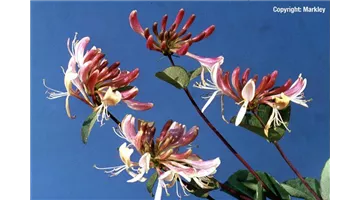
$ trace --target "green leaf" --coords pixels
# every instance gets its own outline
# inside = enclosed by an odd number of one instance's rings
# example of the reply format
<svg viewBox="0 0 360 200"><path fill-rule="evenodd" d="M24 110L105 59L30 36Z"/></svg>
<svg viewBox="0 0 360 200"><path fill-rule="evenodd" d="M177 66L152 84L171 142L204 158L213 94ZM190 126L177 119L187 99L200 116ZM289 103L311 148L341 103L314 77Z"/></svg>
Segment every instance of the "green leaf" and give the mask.
<svg viewBox="0 0 360 200"><path fill-rule="evenodd" d="M299 178L295 178L297 179L293 179L286 181L282 184L281 184L286 191L292 196L294 197L303 198L307 200L312 200L316 198L311 194ZM310 178L306 177L305 180L314 191L318 194L320 194L320 185L319 181L313 178Z"/></svg>
<svg viewBox="0 0 360 200"><path fill-rule="evenodd" d="M254 176L247 170L239 170L230 176L225 184L226 184L239 192L248 196L252 198L253 197L261 194L256 194L256 193L258 189L258 182ZM261 179L272 192L274 194L280 197L284 200L290 200L290 198L289 194L273 177L268 174L264 172L256 171L258 172L256 172ZM270 199L268 191L263 191L263 195L269 197Z"/></svg>
<svg viewBox="0 0 360 200"><path fill-rule="evenodd" d="M87 143L88 139L89 136L92 128L97 118L96 115L97 115L97 111L93 111L93 113L91 113L83 123L81 130L81 133L82 141L85 145Z"/></svg>
<svg viewBox="0 0 360 200"><path fill-rule="evenodd" d="M330 158L325 164L325 165L321 174L320 185L321 191L321 195L324 200L330 200Z"/></svg>
<svg viewBox="0 0 360 200"><path fill-rule="evenodd" d="M187 183L187 188L191 191L192 191L191 193L196 196L202 198L207 198L209 196L209 192L213 190L215 190L219 188L219 186L216 180L214 179L210 179L209 187L212 187L208 189L204 189L198 186L196 182L192 179L191 182Z"/></svg>
<svg viewBox="0 0 360 200"><path fill-rule="evenodd" d="M194 79L195 78L200 75L203 67L201 65L200 67L192 71L188 72L188 75L190 79L190 81ZM208 72L209 71L204 69L204 72Z"/></svg>
<svg viewBox="0 0 360 200"><path fill-rule="evenodd" d="M263 193L263 189L261 184L259 183L258 182L257 187L256 194L254 199L257 200L265 200L265 197Z"/></svg>
<svg viewBox="0 0 360 200"><path fill-rule="evenodd" d="M154 196L152 192L154 185L158 177L158 176L157 172L153 173L152 175L148 180L146 184L147 189L149 193L153 196Z"/></svg>
<svg viewBox="0 0 360 200"><path fill-rule="evenodd" d="M286 128L282 125L278 127L272 127L270 128L268 134L268 138L264 133L264 129L260 121L251 113L247 113L244 117L240 125L241 126L258 135L270 141L270 142L279 141L284 135L286 131ZM269 106L264 104L259 104L257 114L263 123L266 124L270 117L272 113L272 107ZM281 115L284 122L285 122L287 126L289 123L291 111L291 106L289 105L288 107L284 109L279 111ZM230 121L231 123L235 123L236 116L233 116Z"/></svg>
<svg viewBox="0 0 360 200"><path fill-rule="evenodd" d="M186 88L188 85L190 80L187 72L183 67L177 66L173 66L166 68L164 71L155 73L155 76L164 81L169 83L179 89Z"/></svg>

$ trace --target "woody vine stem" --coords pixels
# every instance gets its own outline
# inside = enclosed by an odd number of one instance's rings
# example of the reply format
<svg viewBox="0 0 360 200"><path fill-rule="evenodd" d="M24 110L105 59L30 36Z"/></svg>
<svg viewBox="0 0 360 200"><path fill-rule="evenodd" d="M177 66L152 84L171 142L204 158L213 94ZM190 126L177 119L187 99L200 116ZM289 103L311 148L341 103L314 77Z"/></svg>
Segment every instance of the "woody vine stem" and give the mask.
<svg viewBox="0 0 360 200"><path fill-rule="evenodd" d="M291 162L287 157L285 154L277 141L272 142L277 149L281 155L282 157L288 165L292 170L298 177L308 190L316 199L317 200L321 200L321 199L316 193L309 185L304 179L302 175L300 173ZM265 124L264 123L261 119L256 112L253 112L254 115L261 124L263 128L265 128Z"/></svg>
<svg viewBox="0 0 360 200"><path fill-rule="evenodd" d="M263 188L269 192L269 196L273 199L279 199L267 186L261 179L258 175L246 161L230 144L214 126L209 120L201 111L201 110L193 98L191 94L187 88L183 89L187 96L198 113L210 128L225 145L236 157L249 171L257 180L261 184ZM175 66L175 64L173 60L171 55L167 55L168 58L172 65Z"/></svg>

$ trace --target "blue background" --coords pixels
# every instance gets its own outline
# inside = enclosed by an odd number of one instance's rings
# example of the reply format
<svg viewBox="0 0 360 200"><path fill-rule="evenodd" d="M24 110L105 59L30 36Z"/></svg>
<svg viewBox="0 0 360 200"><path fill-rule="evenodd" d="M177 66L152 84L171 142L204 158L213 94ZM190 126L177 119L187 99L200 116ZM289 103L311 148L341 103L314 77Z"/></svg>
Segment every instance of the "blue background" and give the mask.
<svg viewBox="0 0 360 200"><path fill-rule="evenodd" d="M323 165L329 157L329 118L330 114L329 97L330 89L329 84L329 2L159 2L31 2L31 193L33 199L150 199L143 183L125 183L130 178L126 172L112 178L93 168L93 164L100 166L114 166L122 164L118 156L117 149L124 141L119 138L112 132L113 122L108 120L102 128L96 123L86 146L80 140L80 130L82 122L92 112L89 108L74 98L70 99L72 113L78 117L71 121L66 115L64 107L65 99L47 100L41 79L46 78L48 86L64 91L63 76L60 66L66 66L70 57L65 44L68 37L72 38L75 32L79 32L79 37L91 36L91 44L102 48L110 62L121 61L121 68L129 70L140 67L140 75L135 84L140 90L137 100L154 102L155 106L152 110L144 112L136 112L129 109L123 104L110 110L120 119L129 112L139 118L155 121L159 130L168 119L174 119L190 127L197 124L200 128L200 134L194 143L200 147L193 150L205 159L214 158L220 156L222 163L216 175L217 180L225 181L232 172L244 168L218 139L215 135L199 117L183 92L157 79L154 74L170 65L167 59L162 59L159 53L146 49L144 39L132 31L128 22L129 13L134 9L138 9L138 16L143 27L151 26L154 21L160 21L163 14L168 13L170 24L181 7L186 10L185 19L193 13L198 16L190 30L195 35L212 24L216 25L216 30L211 37L191 47L190 52L211 58L222 54L225 58L224 69L231 70L238 66L244 69L249 66L254 74L264 75L276 69L280 72L276 83L281 84L289 78L296 79L300 72L308 79L308 86L305 91L306 97L313 99L308 110L298 105L293 106L290 128L292 132L284 137L280 143L287 155L303 176L319 178ZM220 102L217 98L206 111L207 116L254 169L266 171L281 181L296 177L274 147L258 136L248 131L222 122L220 115ZM304 5L327 7L326 14L312 13L281 14L273 12L273 6L283 7ZM198 62L186 57L175 58L175 63L190 70L198 67ZM232 101L227 100L224 114L229 118L237 113L238 108ZM199 97L206 92L195 88L189 88L200 106L206 102ZM221 192L213 192L212 197L227 199L231 197ZM176 198L175 189L171 189L170 199ZM196 198L192 196L186 199Z"/></svg>

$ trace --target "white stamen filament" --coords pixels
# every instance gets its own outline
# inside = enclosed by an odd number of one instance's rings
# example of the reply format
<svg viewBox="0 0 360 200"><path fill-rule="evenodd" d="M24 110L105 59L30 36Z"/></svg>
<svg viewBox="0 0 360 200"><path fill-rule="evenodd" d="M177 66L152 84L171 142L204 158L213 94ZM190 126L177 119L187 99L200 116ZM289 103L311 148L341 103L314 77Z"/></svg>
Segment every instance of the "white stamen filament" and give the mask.
<svg viewBox="0 0 360 200"><path fill-rule="evenodd" d="M54 89L47 86L45 82L45 79L43 79L43 84L47 89L48 90L44 93L46 93L50 95L46 98L53 100L51 99L54 99L62 97L68 96L68 93L66 92L59 91Z"/></svg>

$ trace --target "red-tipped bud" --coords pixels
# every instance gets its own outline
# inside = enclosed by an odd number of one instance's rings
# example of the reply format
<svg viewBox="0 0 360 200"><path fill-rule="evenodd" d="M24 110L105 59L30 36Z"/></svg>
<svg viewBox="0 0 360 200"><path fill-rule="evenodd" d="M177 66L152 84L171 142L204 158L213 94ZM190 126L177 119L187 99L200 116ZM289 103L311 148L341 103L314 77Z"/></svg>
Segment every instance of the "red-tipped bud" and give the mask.
<svg viewBox="0 0 360 200"><path fill-rule="evenodd" d="M226 72L224 73L223 82L224 86L228 89L226 90L225 90L227 95L232 98L236 101L240 100L239 99L231 88L230 84L230 80L229 79L230 72Z"/></svg>
<svg viewBox="0 0 360 200"><path fill-rule="evenodd" d="M211 26L207 28L204 32L205 34L205 38L209 37L214 31L215 29L215 25L211 25Z"/></svg>
<svg viewBox="0 0 360 200"><path fill-rule="evenodd" d="M160 141L163 140L166 135L168 130L173 122L173 120L168 120L163 127L163 129L161 131L159 138L158 138Z"/></svg>
<svg viewBox="0 0 360 200"><path fill-rule="evenodd" d="M185 55L187 53L190 46L189 43L185 42L177 51L176 49L176 53L180 55Z"/></svg>
<svg viewBox="0 0 360 200"><path fill-rule="evenodd" d="M240 97L242 89L241 84L239 79L240 73L240 67L236 67L233 72L232 75L232 84L235 89Z"/></svg>
<svg viewBox="0 0 360 200"><path fill-rule="evenodd" d="M118 61L114 63L109 67L109 72L110 72L116 69L120 66L120 62Z"/></svg>
<svg viewBox="0 0 360 200"><path fill-rule="evenodd" d="M180 9L173 24L175 24L174 30L176 30L179 25L181 22L183 18L185 12L184 9ZM173 31L172 28L171 31Z"/></svg>
<svg viewBox="0 0 360 200"><path fill-rule="evenodd" d="M269 76L265 76L262 78L262 82L261 80L260 84L256 90L255 95L257 95L263 92L267 83L269 80Z"/></svg>
<svg viewBox="0 0 360 200"><path fill-rule="evenodd" d="M242 79L242 86L243 86L247 83L249 74L250 73L250 69L248 67L243 74Z"/></svg>
<svg viewBox="0 0 360 200"><path fill-rule="evenodd" d="M185 41L191 38L192 34L190 33L188 33L180 39L183 41Z"/></svg>
<svg viewBox="0 0 360 200"><path fill-rule="evenodd" d="M273 87L275 83L278 73L278 72L276 69L270 76L270 80L268 82L265 87L265 90L267 90Z"/></svg>
<svg viewBox="0 0 360 200"><path fill-rule="evenodd" d="M205 38L205 32L203 32L201 33L195 37L190 40L193 42L198 42Z"/></svg>
<svg viewBox="0 0 360 200"><path fill-rule="evenodd" d="M90 76L86 85L87 88L90 94L90 95L94 94L95 85L96 85L98 79L99 73L98 69L97 71L96 69Z"/></svg>
<svg viewBox="0 0 360 200"><path fill-rule="evenodd" d="M147 27L144 31L144 36L147 40L150 35L149 27L148 29Z"/></svg>
<svg viewBox="0 0 360 200"><path fill-rule="evenodd" d="M137 33L143 36L144 38L144 31L139 22L137 16L137 12L138 11L134 10L130 13L129 18L129 20L131 28Z"/></svg>
<svg viewBox="0 0 360 200"><path fill-rule="evenodd" d="M151 50L154 50L154 42L153 37L154 36L150 35L147 40L146 43L146 47Z"/></svg>
<svg viewBox="0 0 360 200"><path fill-rule="evenodd" d="M161 28L162 31L164 32L166 30L166 26L168 17L167 15L164 15L162 19Z"/></svg>
<svg viewBox="0 0 360 200"><path fill-rule="evenodd" d="M158 24L159 23L155 22L154 21L153 25L152 29L153 27L153 31L156 37L157 35L158 37L158 26L157 28Z"/></svg>
<svg viewBox="0 0 360 200"><path fill-rule="evenodd" d="M258 75L256 73L256 76L255 74L253 78L252 78L254 82L255 83L256 83L258 79Z"/></svg>
<svg viewBox="0 0 360 200"><path fill-rule="evenodd" d="M270 95L279 94L286 91L290 88L292 84L292 80L290 79L288 79L286 83L282 86L273 90L272 90L267 94Z"/></svg>
<svg viewBox="0 0 360 200"><path fill-rule="evenodd" d="M98 67L97 69L101 72L108 64L108 61L104 59Z"/></svg>
<svg viewBox="0 0 360 200"><path fill-rule="evenodd" d="M186 30L191 26L195 19L196 18L194 14L192 14L189 18L185 24L182 29L185 30Z"/></svg>

